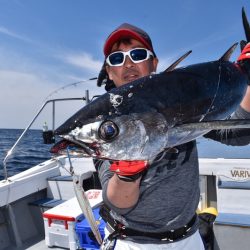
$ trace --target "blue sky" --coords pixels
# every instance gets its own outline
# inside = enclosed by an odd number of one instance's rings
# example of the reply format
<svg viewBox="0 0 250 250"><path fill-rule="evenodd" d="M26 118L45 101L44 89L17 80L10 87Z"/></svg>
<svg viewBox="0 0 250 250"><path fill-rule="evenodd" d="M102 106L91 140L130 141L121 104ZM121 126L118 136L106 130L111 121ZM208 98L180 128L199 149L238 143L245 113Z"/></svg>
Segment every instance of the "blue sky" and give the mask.
<svg viewBox="0 0 250 250"><path fill-rule="evenodd" d="M48 95L59 88L74 82L82 81L97 76L104 58L102 52L103 44L109 33L122 23L127 22L142 28L149 33L153 41L155 51L160 60L158 73L180 56L189 50L194 51L181 65L186 65L218 59L232 44L245 38L241 18L241 9L244 5L250 21L250 2L245 0L212 0L208 1L194 0L182 0L142 1L130 0L126 1L60 0L0 0L0 82L1 86L0 95L0 128L25 128L36 113ZM85 89L89 89L91 95L100 94L104 92L102 88L97 88L95 81L86 81L86 82L57 91L51 98L65 97L84 97ZM56 105L57 117L57 126L76 111L83 103ZM41 128L45 119L51 127L51 107L47 107L32 128ZM240 51L238 47L232 57L232 61L236 60Z"/></svg>

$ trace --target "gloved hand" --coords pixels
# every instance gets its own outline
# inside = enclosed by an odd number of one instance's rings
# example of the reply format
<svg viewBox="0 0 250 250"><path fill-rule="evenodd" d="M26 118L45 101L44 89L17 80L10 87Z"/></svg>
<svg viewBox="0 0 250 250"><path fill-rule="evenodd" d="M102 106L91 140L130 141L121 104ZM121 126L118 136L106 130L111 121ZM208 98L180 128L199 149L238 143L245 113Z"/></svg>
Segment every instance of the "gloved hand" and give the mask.
<svg viewBox="0 0 250 250"><path fill-rule="evenodd" d="M242 50L240 55L237 60L237 62L240 67L244 73L248 76L249 82L250 84L250 43L246 43L245 41L241 41L241 46Z"/></svg>
<svg viewBox="0 0 250 250"><path fill-rule="evenodd" d="M136 180L142 176L145 172L148 166L148 162L146 161L116 161L112 163L110 167L110 171L116 173L119 178L120 179L127 182L131 182Z"/></svg>

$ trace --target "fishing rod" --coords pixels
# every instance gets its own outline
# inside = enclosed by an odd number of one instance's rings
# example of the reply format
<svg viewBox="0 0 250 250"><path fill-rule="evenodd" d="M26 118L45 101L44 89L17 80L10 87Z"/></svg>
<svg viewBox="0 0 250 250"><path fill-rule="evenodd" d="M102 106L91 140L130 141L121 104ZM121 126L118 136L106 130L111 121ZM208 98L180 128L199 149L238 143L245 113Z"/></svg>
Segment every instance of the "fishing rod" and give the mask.
<svg viewBox="0 0 250 250"><path fill-rule="evenodd" d="M60 92L60 91L72 86L76 87L77 85L88 82L88 81L97 80L97 77L91 77L93 78L89 78L89 79L76 82L70 83L56 89L49 94L44 100L45 101L53 95L59 92Z"/></svg>
<svg viewBox="0 0 250 250"><path fill-rule="evenodd" d="M85 83L88 81L95 80L97 79L97 77L93 77L86 80L76 82L65 85L51 92L44 100L44 102L41 107L36 114L29 124L24 130L17 140L11 148L12 149L8 150L6 155L3 161L3 170L5 178L5 182L6 181L8 180L7 167L7 161L9 158L13 153L16 147L24 136L40 114L47 104L52 102L53 108L53 122L54 120L54 106L56 101L78 100L85 100L87 104L88 103L90 102L89 98L89 94L87 90L85 94L87 96L80 98L64 98L52 99L48 100L48 98L62 90L71 86L77 86L78 84ZM97 97L99 96L94 96L93 95L92 100Z"/></svg>

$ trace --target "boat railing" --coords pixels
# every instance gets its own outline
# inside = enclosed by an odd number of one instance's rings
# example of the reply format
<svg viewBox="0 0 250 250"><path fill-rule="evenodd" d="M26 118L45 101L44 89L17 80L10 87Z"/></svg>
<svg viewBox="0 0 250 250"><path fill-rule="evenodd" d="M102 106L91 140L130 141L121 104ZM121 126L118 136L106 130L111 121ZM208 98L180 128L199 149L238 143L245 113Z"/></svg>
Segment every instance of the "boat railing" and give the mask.
<svg viewBox="0 0 250 250"><path fill-rule="evenodd" d="M34 117L28 125L24 130L17 140L11 148L7 153L3 161L3 167L4 177L6 181L8 179L7 166L7 161L9 158L14 152L16 147L27 132L33 124L42 111L45 107L47 105L50 103L52 103L52 130L54 133L55 127L55 102L70 101L82 100L85 101L87 105L90 101L89 96L89 92L87 89L85 92L85 97L67 98L60 98L47 100L47 101L43 103L41 107L38 111ZM92 99L93 99L99 96L93 96Z"/></svg>

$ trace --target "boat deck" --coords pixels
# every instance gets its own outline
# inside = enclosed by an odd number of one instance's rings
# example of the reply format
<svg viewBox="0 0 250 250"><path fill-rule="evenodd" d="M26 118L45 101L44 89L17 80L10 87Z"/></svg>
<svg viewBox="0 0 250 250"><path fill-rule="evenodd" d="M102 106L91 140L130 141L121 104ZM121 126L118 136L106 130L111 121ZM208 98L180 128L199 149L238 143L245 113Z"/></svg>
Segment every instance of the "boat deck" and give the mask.
<svg viewBox="0 0 250 250"><path fill-rule="evenodd" d="M33 239L26 242L20 247L12 246L14 247L8 247L4 249L7 250L40 250L57 249L61 249L61 250L64 248L54 247L47 247L45 243L45 240L40 238L35 238L37 239Z"/></svg>
<svg viewBox="0 0 250 250"><path fill-rule="evenodd" d="M75 197L72 179L69 175L69 163L67 158L62 158L50 160L10 178L8 182L1 181L0 186L0 243L0 250L22 250L26 249L31 250L66 249L66 248L54 246L48 247L45 242L44 221L43 216L44 212L51 208L46 201L51 198L54 201L62 201L64 204ZM239 245L241 250L249 250L249 244L250 234L250 191L250 159L199 159L200 167L200 186L201 194L199 206L200 211L208 207L216 207L219 213L214 225L215 241L216 239L215 250L236 250ZM76 173L84 172L83 187L86 192L90 189L98 189L98 184L95 169L91 160L76 158L72 160L75 172ZM43 208L40 203L42 199L45 201L43 205ZM70 209L71 213L75 209Z"/></svg>

